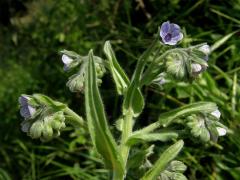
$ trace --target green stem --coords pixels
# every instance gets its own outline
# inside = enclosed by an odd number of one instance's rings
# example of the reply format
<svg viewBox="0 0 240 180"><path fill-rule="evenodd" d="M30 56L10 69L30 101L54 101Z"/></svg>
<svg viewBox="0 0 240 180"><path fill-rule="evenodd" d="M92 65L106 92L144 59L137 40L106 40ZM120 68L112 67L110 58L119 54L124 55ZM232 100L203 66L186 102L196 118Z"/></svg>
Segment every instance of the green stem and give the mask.
<svg viewBox="0 0 240 180"><path fill-rule="evenodd" d="M129 136L131 136L132 132L133 118L133 114L131 110L128 110L124 118L122 134L121 142L120 147L120 151L122 155L125 168L126 170L126 166L129 153L130 147L126 145L126 142ZM124 177L121 178L124 179Z"/></svg>
<svg viewBox="0 0 240 180"><path fill-rule="evenodd" d="M64 113L68 116L65 116L68 118L66 118L68 122L69 123L75 126L80 126L86 128L86 125L82 117L81 117L76 113L69 108L68 107L64 109Z"/></svg>
<svg viewBox="0 0 240 180"><path fill-rule="evenodd" d="M158 121L151 124L140 130L134 132L132 135L138 134L142 133L142 134L151 132L160 127L162 125L158 122Z"/></svg>

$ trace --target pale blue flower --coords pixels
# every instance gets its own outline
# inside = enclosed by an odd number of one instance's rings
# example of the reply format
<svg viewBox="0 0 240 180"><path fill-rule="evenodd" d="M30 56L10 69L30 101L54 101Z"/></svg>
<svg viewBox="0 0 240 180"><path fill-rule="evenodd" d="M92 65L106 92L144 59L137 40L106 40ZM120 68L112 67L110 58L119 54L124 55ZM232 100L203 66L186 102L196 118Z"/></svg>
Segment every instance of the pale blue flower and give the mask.
<svg viewBox="0 0 240 180"><path fill-rule="evenodd" d="M73 59L68 56L64 54L62 56L62 61L64 64L64 71L68 71L70 66L73 61Z"/></svg>
<svg viewBox="0 0 240 180"><path fill-rule="evenodd" d="M28 96L22 95L19 97L19 101L21 108L20 107L20 112L21 116L25 118L26 119L28 119L32 117L36 111L36 109L32 106L30 105L28 101L31 99Z"/></svg>
<svg viewBox="0 0 240 180"><path fill-rule="evenodd" d="M160 31L160 35L164 44L172 45L176 45L178 41L182 40L183 36L183 35L180 30L180 28L177 24L171 23L168 21L166 22L164 22L161 26Z"/></svg>

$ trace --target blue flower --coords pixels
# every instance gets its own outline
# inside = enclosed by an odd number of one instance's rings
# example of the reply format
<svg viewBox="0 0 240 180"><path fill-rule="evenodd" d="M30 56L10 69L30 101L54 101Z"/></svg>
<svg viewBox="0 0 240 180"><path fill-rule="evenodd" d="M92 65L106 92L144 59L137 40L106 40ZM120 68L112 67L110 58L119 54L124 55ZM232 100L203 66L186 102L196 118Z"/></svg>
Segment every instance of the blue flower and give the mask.
<svg viewBox="0 0 240 180"><path fill-rule="evenodd" d="M160 35L164 44L172 45L176 45L178 41L179 41L183 38L183 34L181 33L180 28L177 24L171 23L168 21L166 22L164 22L161 26L160 31Z"/></svg>
<svg viewBox="0 0 240 180"><path fill-rule="evenodd" d="M36 111L36 110L33 106L32 107L29 103L30 98L29 97L25 95L21 95L19 98L19 102L21 107L20 110L20 112L21 116L25 118L26 119L28 119L32 117Z"/></svg>

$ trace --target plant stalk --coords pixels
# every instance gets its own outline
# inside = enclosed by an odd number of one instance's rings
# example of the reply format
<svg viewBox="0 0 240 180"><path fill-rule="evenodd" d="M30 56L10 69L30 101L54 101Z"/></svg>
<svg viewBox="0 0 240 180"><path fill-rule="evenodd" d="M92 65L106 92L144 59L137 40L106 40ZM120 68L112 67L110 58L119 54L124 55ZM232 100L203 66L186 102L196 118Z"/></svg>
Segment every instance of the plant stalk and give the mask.
<svg viewBox="0 0 240 180"><path fill-rule="evenodd" d="M85 127L83 128L87 129L86 124L82 118L83 117L81 117L76 113L74 111L67 107L67 108L64 109L64 113L65 113L68 115L66 116L69 123L75 126Z"/></svg>

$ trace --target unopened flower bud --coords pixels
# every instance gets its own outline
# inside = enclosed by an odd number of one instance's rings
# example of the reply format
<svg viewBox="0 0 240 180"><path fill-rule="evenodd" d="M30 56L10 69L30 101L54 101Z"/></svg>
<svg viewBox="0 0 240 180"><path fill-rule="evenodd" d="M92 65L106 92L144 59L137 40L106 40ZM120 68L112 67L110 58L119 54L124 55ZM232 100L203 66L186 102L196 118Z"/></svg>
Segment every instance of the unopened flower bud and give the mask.
<svg viewBox="0 0 240 180"><path fill-rule="evenodd" d="M34 139L40 138L43 141L49 140L52 139L52 138L60 135L60 130L61 132L62 128L65 128L65 118L62 111L60 111L55 113L47 115L44 117L37 119L35 120L37 121L31 123L27 122L30 127L28 132L27 130L28 135L32 137ZM21 125L24 126L24 124Z"/></svg>
<svg viewBox="0 0 240 180"><path fill-rule="evenodd" d="M216 129L218 133L219 136L223 136L226 135L227 131L227 130L221 127L216 127Z"/></svg>
<svg viewBox="0 0 240 180"><path fill-rule="evenodd" d="M193 63L191 65L192 71L193 73L197 73L201 72L202 68L203 67L199 64Z"/></svg>
<svg viewBox="0 0 240 180"><path fill-rule="evenodd" d="M33 139L40 138L42 134L43 129L44 131L44 126L42 121L38 121L34 122L30 128L29 133L29 134Z"/></svg>
<svg viewBox="0 0 240 180"><path fill-rule="evenodd" d="M166 83L167 82L166 77L166 73L161 73L153 80L153 84L154 83L158 85L162 85Z"/></svg>
<svg viewBox="0 0 240 180"><path fill-rule="evenodd" d="M186 171L187 167L184 163L180 161L174 160L173 162L172 160L167 168L167 170L175 172L181 172L181 173L185 171Z"/></svg>
<svg viewBox="0 0 240 180"><path fill-rule="evenodd" d="M83 57L72 51L70 51L64 50L60 52L63 54L62 57L62 61L64 65L63 69L65 70L63 71L67 71L77 66L83 61Z"/></svg>
<svg viewBox="0 0 240 180"><path fill-rule="evenodd" d="M83 74L75 74L71 76L68 81L66 85L68 86L71 92L83 92L84 90L84 78Z"/></svg>
<svg viewBox="0 0 240 180"><path fill-rule="evenodd" d="M203 52L204 54L208 56L210 53L210 49L209 45L206 44L204 45L200 47L199 46L199 51Z"/></svg>
<svg viewBox="0 0 240 180"><path fill-rule="evenodd" d="M186 58L185 55L178 53L170 53L166 58L166 73L172 76L177 79L182 80L186 79L188 76L188 71L186 67L187 56Z"/></svg>
<svg viewBox="0 0 240 180"><path fill-rule="evenodd" d="M204 71L206 70L206 66L198 64L199 63L192 63L191 66L191 77L194 78L196 77Z"/></svg>
<svg viewBox="0 0 240 180"><path fill-rule="evenodd" d="M68 70L70 66L73 61L73 59L68 56L64 54L62 56L62 61L64 64L64 71L67 71Z"/></svg>
<svg viewBox="0 0 240 180"><path fill-rule="evenodd" d="M213 116L217 118L218 120L220 118L221 114L219 110L218 109L214 111L210 114Z"/></svg>

